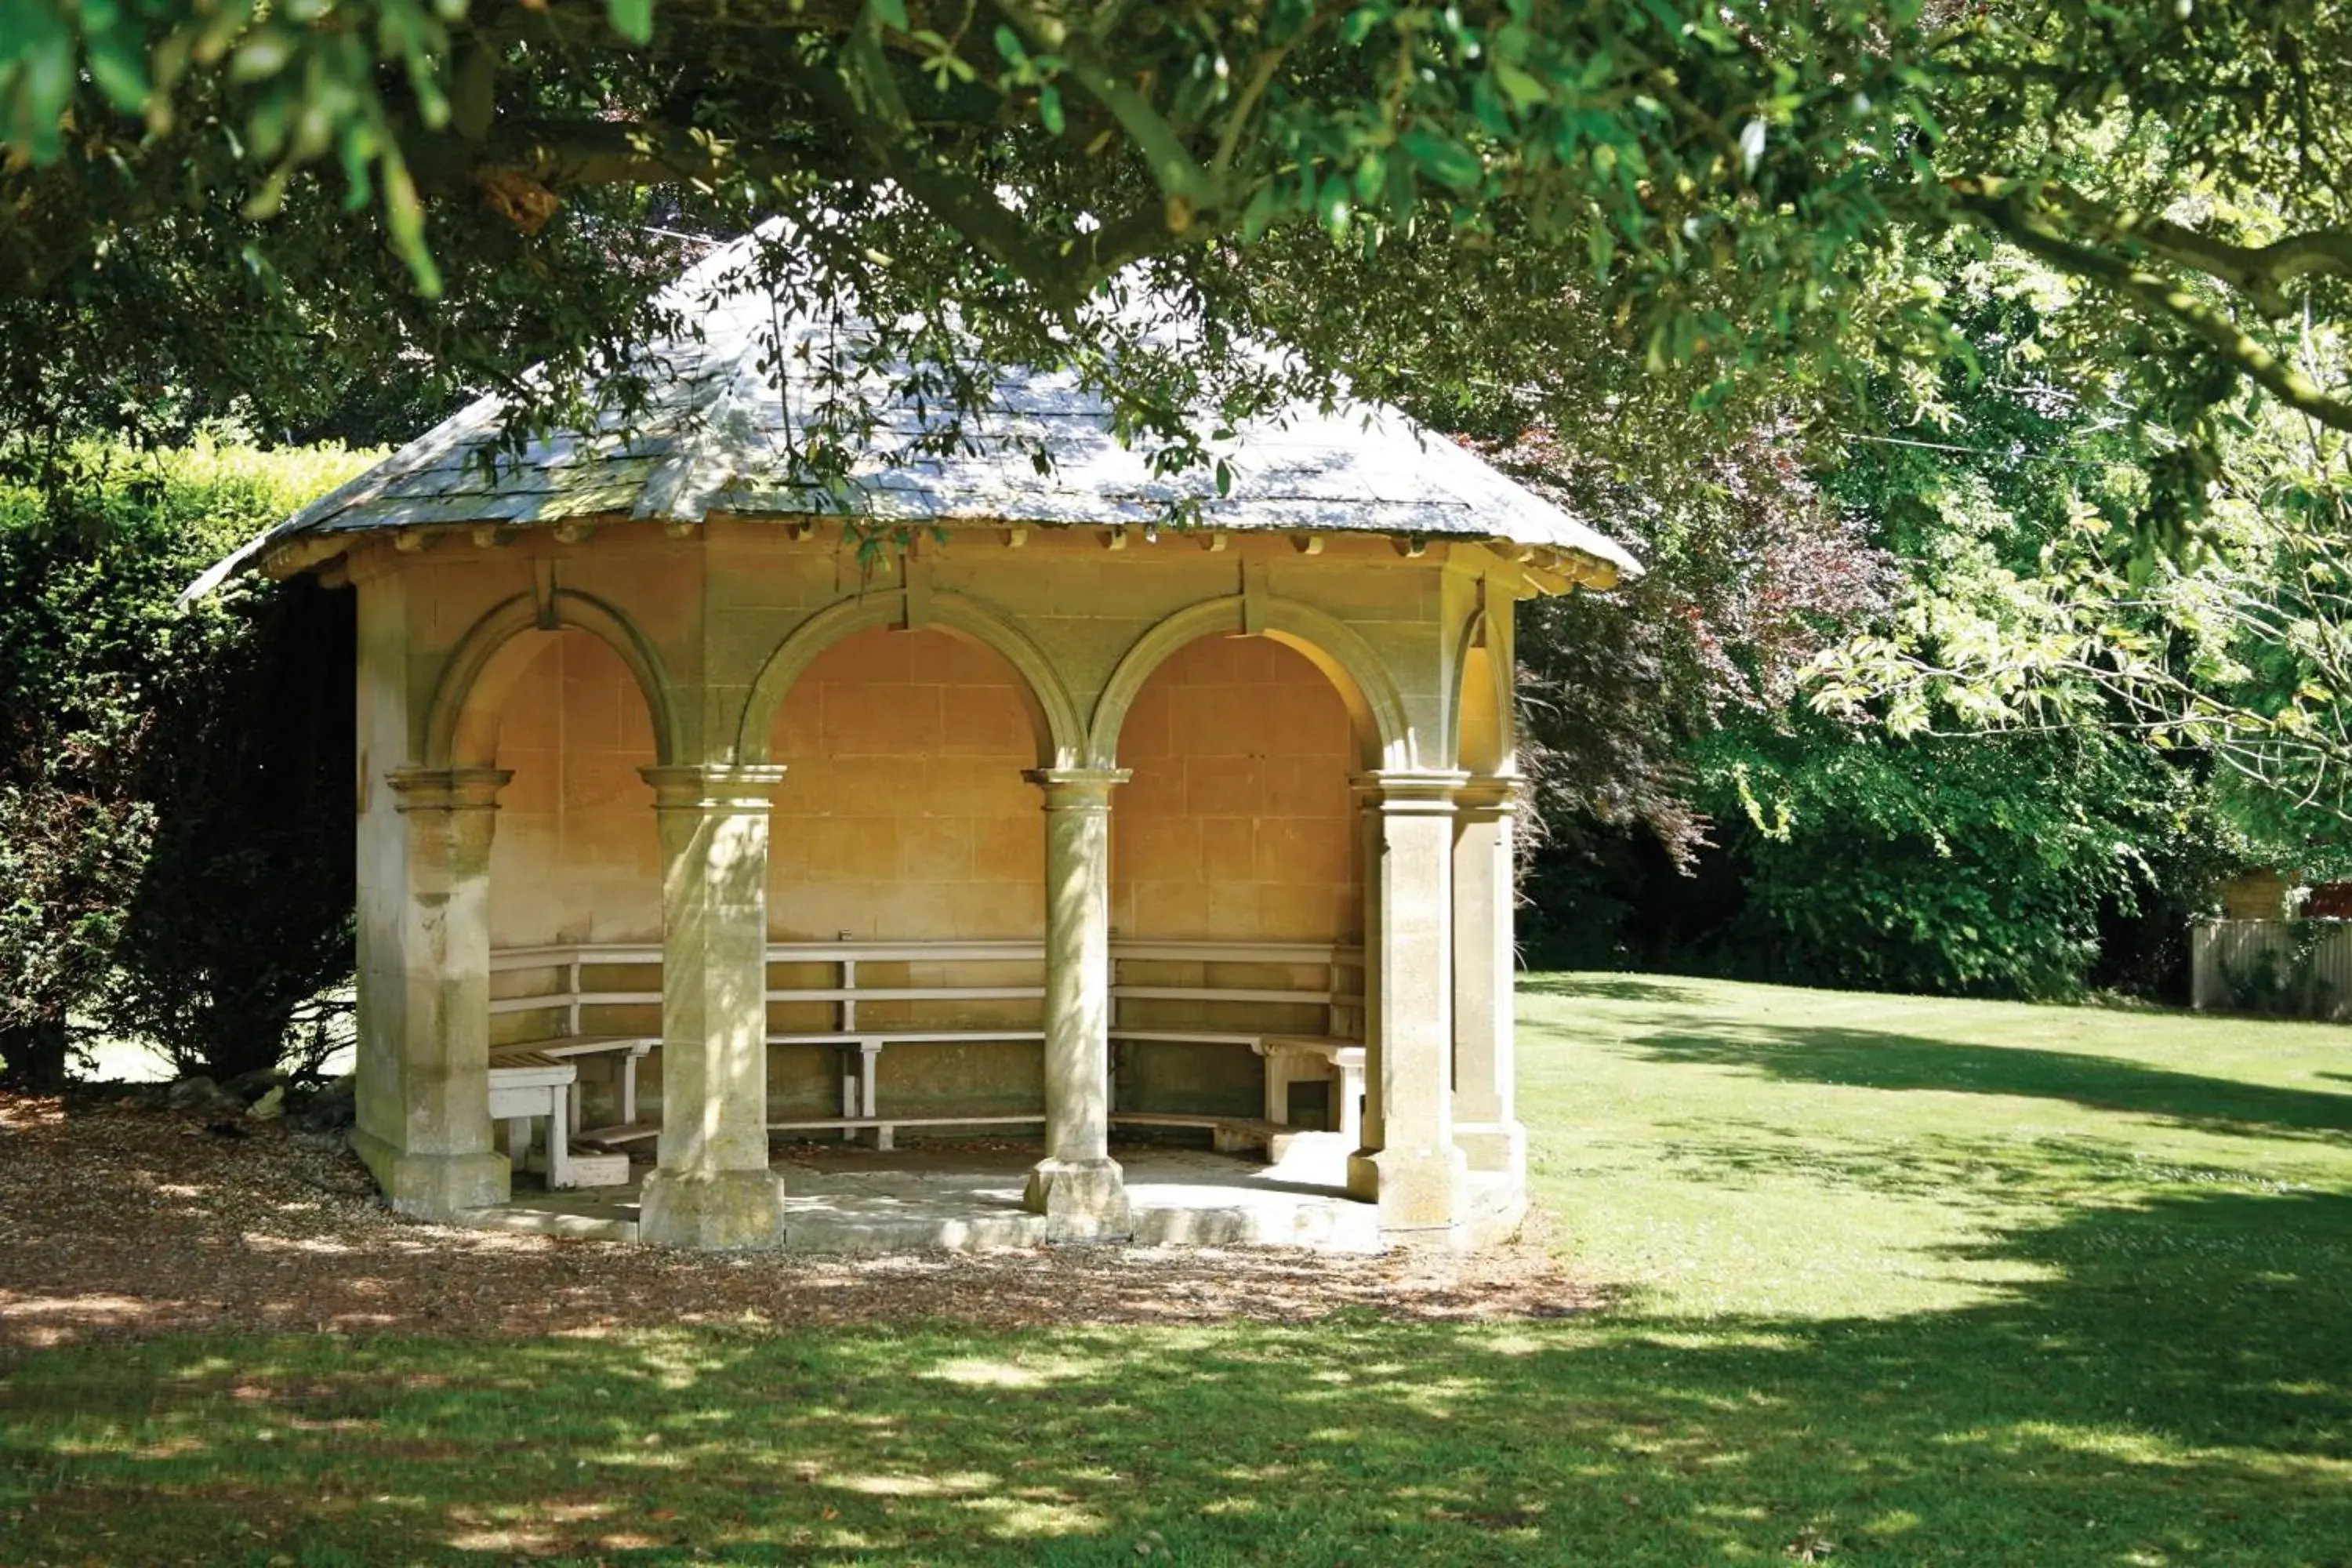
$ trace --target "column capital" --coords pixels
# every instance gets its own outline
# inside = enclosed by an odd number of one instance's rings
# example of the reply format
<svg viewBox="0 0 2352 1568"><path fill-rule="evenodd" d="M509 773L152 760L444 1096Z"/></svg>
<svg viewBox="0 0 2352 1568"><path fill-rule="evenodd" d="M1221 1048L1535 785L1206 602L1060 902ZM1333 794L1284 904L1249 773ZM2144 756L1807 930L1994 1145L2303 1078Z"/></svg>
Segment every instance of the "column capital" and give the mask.
<svg viewBox="0 0 2352 1568"><path fill-rule="evenodd" d="M513 778L512 771L491 768L449 768L402 767L387 771L386 779L395 795L395 810L403 813L496 809L496 793Z"/></svg>
<svg viewBox="0 0 2352 1568"><path fill-rule="evenodd" d="M1450 815L1454 811L1457 793L1471 776L1459 770L1380 770L1351 775L1350 784L1370 808L1384 815Z"/></svg>
<svg viewBox="0 0 2352 1568"><path fill-rule="evenodd" d="M1515 775L1490 775L1474 777L1455 790L1457 807L1465 815L1475 815L1487 819L1511 816L1517 814L1521 779Z"/></svg>
<svg viewBox="0 0 2352 1568"><path fill-rule="evenodd" d="M1046 809L1108 809L1110 790L1132 778L1131 770L1114 768L1053 768L1024 770L1024 777L1045 791Z"/></svg>
<svg viewBox="0 0 2352 1568"><path fill-rule="evenodd" d="M655 789L656 810L701 812L706 814L763 813L772 808L773 793L788 772L782 763L726 764L652 765L639 769L640 775Z"/></svg>

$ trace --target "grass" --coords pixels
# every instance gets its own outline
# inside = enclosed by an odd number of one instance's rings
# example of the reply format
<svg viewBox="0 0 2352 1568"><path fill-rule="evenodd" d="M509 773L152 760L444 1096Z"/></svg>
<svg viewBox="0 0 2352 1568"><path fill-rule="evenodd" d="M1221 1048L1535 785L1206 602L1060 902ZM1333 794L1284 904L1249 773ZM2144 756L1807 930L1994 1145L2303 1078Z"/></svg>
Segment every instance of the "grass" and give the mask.
<svg viewBox="0 0 2352 1568"><path fill-rule="evenodd" d="M253 1336L45 1353L0 1386L0 1559L344 1564L538 1554L586 1562L1268 1563L2352 1564L2352 1036L2318 1026L1942 1002L1617 976L1539 976L1523 995L1522 1086L1538 1194L1578 1269L1622 1287L1620 1306L1597 1316L1500 1325L1397 1323L1361 1314L1286 1327L780 1332L746 1329L510 1343Z"/></svg>

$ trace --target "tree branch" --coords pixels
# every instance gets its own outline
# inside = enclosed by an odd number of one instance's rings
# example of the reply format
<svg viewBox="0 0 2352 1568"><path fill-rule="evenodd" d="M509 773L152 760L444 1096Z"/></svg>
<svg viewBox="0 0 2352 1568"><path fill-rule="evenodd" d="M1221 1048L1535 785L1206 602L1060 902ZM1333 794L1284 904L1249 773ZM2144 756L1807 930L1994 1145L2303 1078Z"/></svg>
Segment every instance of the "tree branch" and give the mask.
<svg viewBox="0 0 2352 1568"><path fill-rule="evenodd" d="M444 198L479 194L489 181L517 175L551 191L621 184L692 184L747 174L804 172L837 176L848 171L843 159L806 147L771 140L752 150L690 127L601 121L501 122L488 140L477 143L457 133L404 127L400 142L421 195Z"/></svg>
<svg viewBox="0 0 2352 1568"><path fill-rule="evenodd" d="M2313 274L2352 275L2352 229L2317 229L2294 234L2263 247L2239 246L2156 215L2125 210L2098 201L2062 182L2024 183L1991 176L1969 176L1951 182L1951 187L1967 200L2047 206L2085 224L2099 242L2135 244L2165 259L2244 290L2264 314L2278 318L2291 312L2281 286Z"/></svg>
<svg viewBox="0 0 2352 1568"><path fill-rule="evenodd" d="M2036 220L2023 201L1992 199L1960 191L1960 211L2022 247L2063 269L2105 286L2149 315L2184 330L2289 405L2332 428L2352 434L2352 402L2330 394L2254 340L2225 313L2188 292L2180 284L2084 245Z"/></svg>
<svg viewBox="0 0 2352 1568"><path fill-rule="evenodd" d="M1034 47L1063 57L1070 78L1101 106L1129 136L1167 197L1167 227L1172 233L1183 233L1196 216L1225 207L1223 186L1196 161L1177 128L1139 91L1102 66L1089 37L1075 33L1059 19L1035 11L1022 0L989 0L995 9Z"/></svg>

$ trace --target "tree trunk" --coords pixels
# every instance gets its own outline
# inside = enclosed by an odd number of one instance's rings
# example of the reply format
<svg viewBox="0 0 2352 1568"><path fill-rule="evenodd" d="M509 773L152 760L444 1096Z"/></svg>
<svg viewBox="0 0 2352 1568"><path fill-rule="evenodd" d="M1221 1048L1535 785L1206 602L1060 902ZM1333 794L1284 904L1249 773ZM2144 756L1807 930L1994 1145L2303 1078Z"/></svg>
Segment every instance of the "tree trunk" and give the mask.
<svg viewBox="0 0 2352 1568"><path fill-rule="evenodd" d="M222 1082L248 1072L277 1068L285 1060L293 1026L293 1005L275 996L228 997L227 1005L213 1006L189 1021L190 1042L201 1055L200 1070Z"/></svg>
<svg viewBox="0 0 2352 1568"><path fill-rule="evenodd" d="M22 1092L56 1093L65 1085L69 1037L65 1014L60 1013L26 1023L0 1028L0 1087Z"/></svg>

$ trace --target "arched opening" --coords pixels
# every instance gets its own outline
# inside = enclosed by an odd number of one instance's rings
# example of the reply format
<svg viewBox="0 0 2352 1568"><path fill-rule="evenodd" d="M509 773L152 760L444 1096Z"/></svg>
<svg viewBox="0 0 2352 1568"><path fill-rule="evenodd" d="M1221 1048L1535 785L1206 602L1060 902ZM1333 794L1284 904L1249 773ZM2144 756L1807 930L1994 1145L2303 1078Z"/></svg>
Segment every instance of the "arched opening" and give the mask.
<svg viewBox="0 0 2352 1568"><path fill-rule="evenodd" d="M487 763L513 775L500 792L489 860L490 1039L493 1046L571 1035L659 1037L658 964L593 964L579 978L584 990L640 994L648 1000L572 1008L567 1003L531 1007L529 999L570 989L569 962L523 963L530 949L605 943L657 949L662 934L662 867L651 793L640 772L658 760L655 723L636 675L604 639L586 630L521 631L502 644L488 670L496 680L474 687L461 731L478 733ZM583 1120L593 1126L619 1122L622 1062L609 1055L575 1058ZM660 1103L657 1054L638 1083L647 1107Z"/></svg>
<svg viewBox="0 0 2352 1568"><path fill-rule="evenodd" d="M1078 757L1084 740L1082 721L1046 655L1021 632L979 605L959 595L942 594L929 601L930 624L909 635L945 637L971 647L992 660L991 667L1011 673L1013 693L1033 736L1031 764L1039 767L1066 766ZM842 601L810 616L769 657L748 696L736 746L740 762L771 762L775 722L785 700L814 665L848 639L900 626L896 599L884 595Z"/></svg>
<svg viewBox="0 0 2352 1568"><path fill-rule="evenodd" d="M770 734L771 759L786 766L771 824L769 922L777 940L1037 938L1043 933L1043 828L1037 790L1022 776L1034 763L1035 742L1019 677L991 650L940 630L875 630L854 634L820 654L781 701Z"/></svg>
<svg viewBox="0 0 2352 1568"><path fill-rule="evenodd" d="M771 823L769 930L776 943L1039 943L1044 936L1044 821L1038 789L1023 776L1049 742L1024 676L988 646L949 630L867 627L816 653L778 702L767 738L770 759L786 767ZM926 956L856 959L854 982L860 990L1025 993L857 1000L855 1026L905 1035L934 1030L958 1039L894 1039L872 1065L879 1100L909 1116L1033 1110L1044 1092L1038 1039L1042 968L1034 951L1015 959L971 957L933 945ZM782 1120L837 1113L844 1068L839 1045L790 1038L835 1030L842 1022L839 1002L812 999L771 1005L770 1100ZM771 984L782 990L839 984L838 964L814 956L772 965Z"/></svg>
<svg viewBox="0 0 2352 1568"><path fill-rule="evenodd" d="M1328 614L1293 601L1269 596L1257 601L1239 596L1200 602L1166 617L1145 633L1122 657L1096 704L1086 748L1092 765L1116 766L1125 723L1142 688L1177 651L1200 639L1251 630L1294 651L1327 679L1354 726L1357 744L1353 762L1365 770L1412 767L1421 754L1401 694L1378 655L1359 633Z"/></svg>
<svg viewBox="0 0 2352 1568"><path fill-rule="evenodd" d="M449 657L427 708L418 753L427 767L490 765L509 697L545 646L544 632L583 630L604 647L626 674L649 718L657 761L667 763L674 736L668 687L656 653L627 618L591 595L558 589L542 610L524 595L504 601L475 624Z"/></svg>
<svg viewBox="0 0 2352 1568"><path fill-rule="evenodd" d="M1214 635L1187 643L1169 655L1136 690L1118 735L1118 763L1133 775L1117 793L1112 816L1112 920L1121 958L1116 1028L1137 1032L1117 1041L1120 1109L1255 1115L1264 1100L1265 1064L1254 1052L1201 1039L1140 1037L1145 1031L1328 1037L1336 1026L1328 1005L1272 1000L1265 993L1349 985L1360 975L1307 953L1360 946L1363 910L1362 836L1349 781L1367 746L1362 721L1325 670L1285 639ZM1318 1085L1293 1091L1289 1109L1294 1124L1338 1126ZM1165 953L1152 944L1247 944L1257 952ZM1137 994L1163 988L1259 993L1229 1000Z"/></svg>
<svg viewBox="0 0 2352 1568"><path fill-rule="evenodd" d="M661 934L661 865L650 792L639 771L656 763L652 721L632 675L613 650L590 632L568 630L521 633L509 646L528 656L495 711L493 765L512 772L512 780L502 789L491 856L490 929L496 950L563 943L657 943Z"/></svg>

